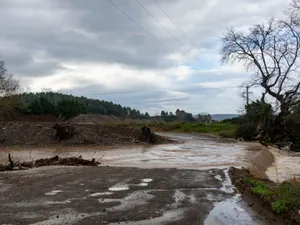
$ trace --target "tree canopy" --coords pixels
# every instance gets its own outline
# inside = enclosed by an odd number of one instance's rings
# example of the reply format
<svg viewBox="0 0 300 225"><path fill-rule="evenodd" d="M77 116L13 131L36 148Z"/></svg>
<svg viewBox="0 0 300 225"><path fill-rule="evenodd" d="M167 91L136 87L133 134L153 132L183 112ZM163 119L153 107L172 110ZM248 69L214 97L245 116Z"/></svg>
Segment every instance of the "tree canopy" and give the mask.
<svg viewBox="0 0 300 225"><path fill-rule="evenodd" d="M39 93L23 93L18 95L19 100L19 104L17 108L23 113L28 114L33 114L38 115L47 114L54 115L58 117L67 119L82 113L94 114L111 115L122 117L137 119L149 119L150 115L148 113L142 114L139 110L133 109L129 107L123 107L119 104L115 104L111 102L95 99L90 99L82 96L80 97L58 93L50 92L43 92Z"/></svg>

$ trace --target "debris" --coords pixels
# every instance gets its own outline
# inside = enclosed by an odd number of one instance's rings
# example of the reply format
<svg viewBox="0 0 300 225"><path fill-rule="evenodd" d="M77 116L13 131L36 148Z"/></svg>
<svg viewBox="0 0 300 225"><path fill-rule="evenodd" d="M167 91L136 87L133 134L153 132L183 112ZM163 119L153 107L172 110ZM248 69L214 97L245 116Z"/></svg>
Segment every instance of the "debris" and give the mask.
<svg viewBox="0 0 300 225"><path fill-rule="evenodd" d="M56 123L53 127L53 129L57 130L55 135L58 139L59 140L66 140L72 138L74 135L75 128L67 125L66 126L62 125Z"/></svg>
<svg viewBox="0 0 300 225"><path fill-rule="evenodd" d="M7 165L1 165L0 163L0 171L15 170L21 170L45 166L56 165L62 165L75 166L79 165L84 166L96 166L100 164L100 162L96 161L94 157L92 160L87 160L82 158L82 156L76 157L70 157L62 158L57 155L51 158L40 159L30 162L13 162L11 159L10 153L8 156L9 158L9 164Z"/></svg>
<svg viewBox="0 0 300 225"><path fill-rule="evenodd" d="M157 142L156 138L158 137L153 133L149 127L143 127L141 128L142 134L141 132L140 140L143 142L154 144Z"/></svg>

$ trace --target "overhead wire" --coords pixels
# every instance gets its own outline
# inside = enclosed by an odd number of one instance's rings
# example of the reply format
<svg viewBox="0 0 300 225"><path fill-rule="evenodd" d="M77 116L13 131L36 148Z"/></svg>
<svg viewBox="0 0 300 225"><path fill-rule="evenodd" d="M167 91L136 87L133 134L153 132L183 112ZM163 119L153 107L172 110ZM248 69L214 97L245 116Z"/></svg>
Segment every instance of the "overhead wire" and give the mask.
<svg viewBox="0 0 300 225"><path fill-rule="evenodd" d="M181 45L183 44L167 29L162 23L160 23L158 19L156 19L154 15L138 0L134 0L151 16L156 22L156 23L160 25L160 27L162 27L166 32L172 36L175 41Z"/></svg>
<svg viewBox="0 0 300 225"><path fill-rule="evenodd" d="M156 0L152 0L154 3L161 11L173 24L182 34L190 43L194 48L198 50L198 48L196 44L191 40L187 34L186 36L186 33L177 25L176 24L166 12L157 2Z"/></svg>
<svg viewBox="0 0 300 225"><path fill-rule="evenodd" d="M121 8L111 0L106 0L109 2L122 13L134 23L141 29L151 37L157 42L161 45L168 51L172 53L174 52L170 49L163 43L153 35L144 28L135 20L127 13Z"/></svg>
<svg viewBox="0 0 300 225"><path fill-rule="evenodd" d="M179 40L179 39L166 28L152 13L138 0L134 0L151 16L156 23L166 31L169 35L173 37L173 38L180 46L184 46L185 44L180 41ZM198 59L195 55L194 59L199 62L202 63L200 59ZM198 51L197 47L193 47L196 48Z"/></svg>
<svg viewBox="0 0 300 225"><path fill-rule="evenodd" d="M176 53L168 47L161 41L158 39L148 31L133 18L121 8L115 3L111 0L106 0L109 2L117 9L133 22L141 29L158 43L164 47L165 49L171 53ZM150 11L146 9L142 3L137 0L136 1L155 21L168 33L181 45L183 45L174 34L173 34L164 26L156 19ZM194 57L195 60L201 63L203 62L196 57ZM197 47L196 48L198 51Z"/></svg>

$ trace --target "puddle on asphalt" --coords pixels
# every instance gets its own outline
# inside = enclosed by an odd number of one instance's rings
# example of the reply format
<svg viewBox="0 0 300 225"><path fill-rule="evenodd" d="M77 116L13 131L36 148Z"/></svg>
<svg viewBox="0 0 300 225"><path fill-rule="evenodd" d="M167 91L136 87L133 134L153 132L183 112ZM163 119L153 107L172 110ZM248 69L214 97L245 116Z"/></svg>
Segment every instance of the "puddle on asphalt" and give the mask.
<svg viewBox="0 0 300 225"><path fill-rule="evenodd" d="M101 203L115 202L119 202L121 203L117 206L116 206L105 208L109 211L120 211L129 210L134 208L137 206L143 205L147 204L147 202L155 197L154 195L148 194L148 191L134 191L124 198L120 199L103 198L98 200Z"/></svg>
<svg viewBox="0 0 300 225"><path fill-rule="evenodd" d="M63 204L71 203L71 200L66 200L64 201L45 201L44 204L48 205Z"/></svg>
<svg viewBox="0 0 300 225"><path fill-rule="evenodd" d="M223 180L220 175L216 175L214 178L220 181L224 181Z"/></svg>
<svg viewBox="0 0 300 225"><path fill-rule="evenodd" d="M135 185L138 186L143 187L148 186L148 183L142 183Z"/></svg>
<svg viewBox="0 0 300 225"><path fill-rule="evenodd" d="M175 209L177 210L173 210L164 212L162 216L144 220L136 221L129 221L123 222L109 223L108 225L148 225L162 225L168 223L177 221L184 216L185 209Z"/></svg>
<svg viewBox="0 0 300 225"><path fill-rule="evenodd" d="M58 194L56 193L64 192L61 190L53 190L50 192L45 193L45 195L49 195L52 196Z"/></svg>
<svg viewBox="0 0 300 225"><path fill-rule="evenodd" d="M98 196L111 195L114 193L112 192L98 192L91 194L88 196L94 197Z"/></svg>
<svg viewBox="0 0 300 225"><path fill-rule="evenodd" d="M239 205L239 201L241 201L240 196L241 195L237 195L230 199L215 204L215 206L204 221L204 225L247 225L261 225L265 224L265 223L257 219L252 217L248 212Z"/></svg>
<svg viewBox="0 0 300 225"><path fill-rule="evenodd" d="M140 180L144 183L148 183L153 181L153 179L149 178L144 178L146 179L142 179Z"/></svg>
<svg viewBox="0 0 300 225"><path fill-rule="evenodd" d="M235 187L232 184L232 182L229 175L229 169L226 169L225 171L224 169L225 179L222 183L222 188L220 188L220 190L226 193L234 193L234 191Z"/></svg>
<svg viewBox="0 0 300 225"><path fill-rule="evenodd" d="M117 184L107 189L110 191L120 191L129 190L129 186L126 184Z"/></svg>

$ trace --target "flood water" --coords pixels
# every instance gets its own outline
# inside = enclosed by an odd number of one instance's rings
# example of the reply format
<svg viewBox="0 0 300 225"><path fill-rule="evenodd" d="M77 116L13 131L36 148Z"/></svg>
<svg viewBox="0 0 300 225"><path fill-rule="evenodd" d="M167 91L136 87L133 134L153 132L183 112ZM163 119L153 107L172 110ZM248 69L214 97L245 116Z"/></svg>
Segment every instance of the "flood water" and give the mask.
<svg viewBox="0 0 300 225"><path fill-rule="evenodd" d="M168 133L161 134L175 140L179 141L179 143L151 146L147 146L139 145L140 146L110 147L106 151L107 147L96 148L72 147L40 148L23 149L19 148L4 149L0 151L0 163L7 162L7 156L9 152L12 156L13 160L20 161L26 161L58 155L63 157L78 156L89 159L94 158L101 161L101 165L147 168L170 168L193 169L227 168L231 166L239 167L248 164L253 156L253 151L257 152L261 150L260 146L251 149L248 145L241 142L230 141L207 135L190 134Z"/></svg>

